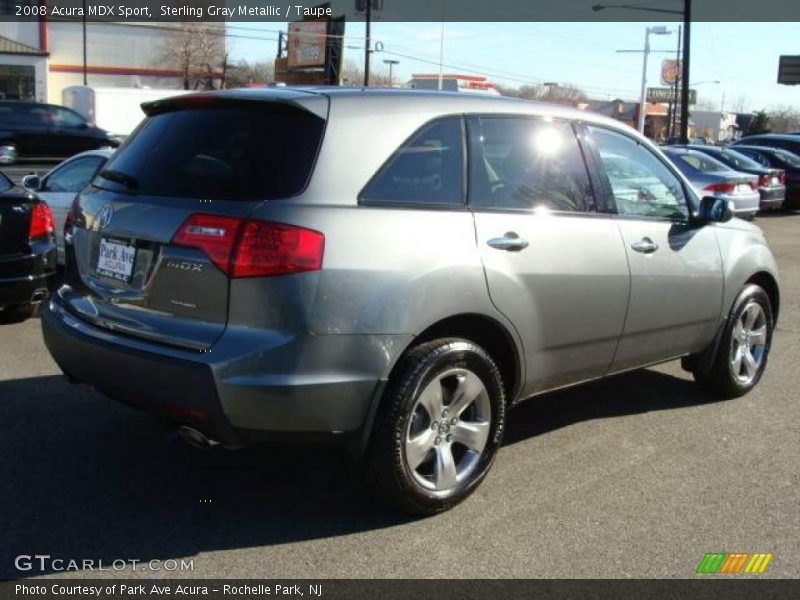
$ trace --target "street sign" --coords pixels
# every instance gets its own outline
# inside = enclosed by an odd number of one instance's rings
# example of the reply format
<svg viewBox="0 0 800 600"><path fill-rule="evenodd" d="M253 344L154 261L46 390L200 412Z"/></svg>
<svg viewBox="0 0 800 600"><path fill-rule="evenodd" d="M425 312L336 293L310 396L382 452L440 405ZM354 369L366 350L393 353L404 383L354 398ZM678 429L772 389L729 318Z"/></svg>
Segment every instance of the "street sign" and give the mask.
<svg viewBox="0 0 800 600"><path fill-rule="evenodd" d="M662 61L661 70L661 83L666 86L673 85L680 80L682 66L680 61L673 59L666 59Z"/></svg>
<svg viewBox="0 0 800 600"><path fill-rule="evenodd" d="M659 88L647 88L647 93L646 98L647 102L658 103L676 103L680 101L680 90L676 90L672 87L661 87ZM689 91L689 104L692 105L696 104L697 98L696 90L693 89Z"/></svg>
<svg viewBox="0 0 800 600"><path fill-rule="evenodd" d="M800 85L800 56L781 55L779 60L778 83L786 85Z"/></svg>

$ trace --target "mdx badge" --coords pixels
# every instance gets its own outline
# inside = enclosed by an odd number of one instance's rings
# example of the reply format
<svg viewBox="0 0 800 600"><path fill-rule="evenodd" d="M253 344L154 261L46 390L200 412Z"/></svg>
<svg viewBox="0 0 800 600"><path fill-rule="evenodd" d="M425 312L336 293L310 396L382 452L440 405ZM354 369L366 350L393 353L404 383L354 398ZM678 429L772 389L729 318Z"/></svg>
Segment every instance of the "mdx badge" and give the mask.
<svg viewBox="0 0 800 600"><path fill-rule="evenodd" d="M197 272L202 272L204 267L203 264L195 262L189 261L167 260L165 266L170 269L175 269L184 271Z"/></svg>

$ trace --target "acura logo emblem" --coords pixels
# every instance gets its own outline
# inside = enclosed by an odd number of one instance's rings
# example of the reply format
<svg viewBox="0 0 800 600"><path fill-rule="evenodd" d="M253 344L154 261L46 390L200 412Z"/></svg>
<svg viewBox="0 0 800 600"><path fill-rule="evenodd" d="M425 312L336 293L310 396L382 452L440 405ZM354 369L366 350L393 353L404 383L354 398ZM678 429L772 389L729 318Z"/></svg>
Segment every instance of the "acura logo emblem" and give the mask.
<svg viewBox="0 0 800 600"><path fill-rule="evenodd" d="M99 229L103 229L107 227L111 224L113 217L113 206L110 204L105 204L100 210L97 215L97 221Z"/></svg>

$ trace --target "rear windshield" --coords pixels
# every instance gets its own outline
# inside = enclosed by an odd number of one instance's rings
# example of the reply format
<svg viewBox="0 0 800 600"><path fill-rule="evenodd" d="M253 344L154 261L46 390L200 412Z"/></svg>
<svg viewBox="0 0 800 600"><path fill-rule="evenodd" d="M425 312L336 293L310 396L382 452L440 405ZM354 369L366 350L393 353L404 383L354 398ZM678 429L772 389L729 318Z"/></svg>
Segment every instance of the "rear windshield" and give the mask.
<svg viewBox="0 0 800 600"><path fill-rule="evenodd" d="M713 158L697 153L681 153L673 155L699 172L713 172L728 171L730 168Z"/></svg>
<svg viewBox="0 0 800 600"><path fill-rule="evenodd" d="M726 161L727 161L732 165L740 169L758 169L763 167L761 165L752 159L744 155L733 150L722 151L722 155Z"/></svg>
<svg viewBox="0 0 800 600"><path fill-rule="evenodd" d="M790 152L784 150L776 149L772 149L773 153L781 159L787 164L793 167L800 167L800 157Z"/></svg>
<svg viewBox="0 0 800 600"><path fill-rule="evenodd" d="M324 120L306 111L284 105L260 103L242 103L234 106L222 105L165 112L147 118L132 136L99 173L94 185L137 194L191 197L207 199L246 200L282 198L298 194L304 189L311 173L323 133Z"/></svg>

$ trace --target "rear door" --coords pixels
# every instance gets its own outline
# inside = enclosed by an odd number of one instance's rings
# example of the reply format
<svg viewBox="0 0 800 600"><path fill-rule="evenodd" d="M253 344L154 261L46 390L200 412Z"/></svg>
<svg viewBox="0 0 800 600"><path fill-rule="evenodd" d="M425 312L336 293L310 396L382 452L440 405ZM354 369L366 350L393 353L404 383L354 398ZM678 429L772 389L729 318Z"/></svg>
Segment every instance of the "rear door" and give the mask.
<svg viewBox="0 0 800 600"><path fill-rule="evenodd" d="M608 203L616 205L616 220L622 235L631 273L630 299L624 331L611 371L622 371L702 349L713 339L720 319L723 288L722 263L713 225L699 225L689 221L690 207L688 197L681 180L669 166L649 148L634 138L606 128L589 126L588 145L596 155L603 174L602 185Z"/></svg>
<svg viewBox="0 0 800 600"><path fill-rule="evenodd" d="M313 112L296 104L208 97L182 96L177 102L159 104L132 138L101 170L93 185L80 194L72 228L66 234L67 285L59 291L68 309L102 327L182 347L204 350L217 340L226 327L229 286L229 261L244 220L264 199L277 200L300 192L309 178L324 129L323 109ZM314 96L316 102L327 102L322 96Z"/></svg>
<svg viewBox="0 0 800 600"><path fill-rule="evenodd" d="M523 342L527 374L524 395L603 375L609 369L624 322L629 290L629 272L619 230L610 215L598 213L591 182L575 130L569 122L522 116L482 116L469 119L470 160L469 181L469 202L475 218L478 245L493 303L515 326Z"/></svg>

